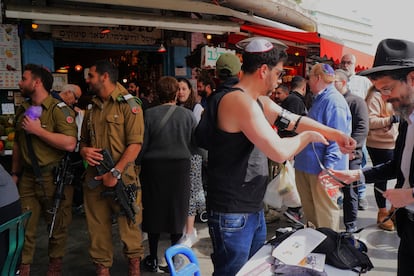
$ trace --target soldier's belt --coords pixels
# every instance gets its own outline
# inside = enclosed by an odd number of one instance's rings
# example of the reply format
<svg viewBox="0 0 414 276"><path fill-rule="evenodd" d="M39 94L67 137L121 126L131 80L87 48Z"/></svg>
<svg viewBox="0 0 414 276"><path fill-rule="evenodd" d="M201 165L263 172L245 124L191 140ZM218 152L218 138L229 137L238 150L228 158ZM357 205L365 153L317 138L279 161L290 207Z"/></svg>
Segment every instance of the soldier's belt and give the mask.
<svg viewBox="0 0 414 276"><path fill-rule="evenodd" d="M59 163L53 163L48 165L40 167L40 171L42 174L45 173L49 173L53 171L56 166L57 168L58 164ZM24 171L34 174L34 171L32 166L27 164L24 164L23 167Z"/></svg>

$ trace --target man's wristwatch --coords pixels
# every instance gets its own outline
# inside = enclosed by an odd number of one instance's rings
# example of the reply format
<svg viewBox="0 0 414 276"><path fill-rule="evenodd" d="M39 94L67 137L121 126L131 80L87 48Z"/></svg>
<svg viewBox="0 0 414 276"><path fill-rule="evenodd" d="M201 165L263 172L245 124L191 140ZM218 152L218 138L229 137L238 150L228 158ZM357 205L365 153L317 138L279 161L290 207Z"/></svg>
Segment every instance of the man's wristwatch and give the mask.
<svg viewBox="0 0 414 276"><path fill-rule="evenodd" d="M121 173L122 175L121 171L115 168L112 168L110 171L115 178L120 179L121 179Z"/></svg>

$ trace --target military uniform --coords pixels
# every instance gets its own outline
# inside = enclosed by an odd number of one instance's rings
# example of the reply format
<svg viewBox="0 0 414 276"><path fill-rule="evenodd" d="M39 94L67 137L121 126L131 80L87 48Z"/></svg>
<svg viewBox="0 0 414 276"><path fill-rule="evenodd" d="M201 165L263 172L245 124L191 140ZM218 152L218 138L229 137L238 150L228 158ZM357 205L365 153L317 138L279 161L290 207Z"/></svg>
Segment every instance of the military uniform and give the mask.
<svg viewBox="0 0 414 276"><path fill-rule="evenodd" d="M126 100L123 96L129 95L127 91L121 84L117 83L116 88L111 94L108 100L103 102L98 96L94 98L85 115L81 133L81 143L89 147L108 149L113 159L116 164L129 144L142 144L144 131L143 114L141 107ZM97 172L95 167L88 166L84 184L84 204L87 223L91 241L90 254L94 262L110 268L113 260L112 231L111 214L118 215L120 211L120 206L110 197L104 197L100 194L108 188L101 184L96 187L89 185ZM136 215L136 224L131 223L125 215L118 216L118 221L120 236L124 246L124 254L130 259L143 257L143 251L141 231L138 226L142 221L141 192L137 169L133 161L127 165L122 173L122 179L125 185L134 184L138 186L136 204L139 210Z"/></svg>
<svg viewBox="0 0 414 276"><path fill-rule="evenodd" d="M27 145L26 134L22 127L22 122L24 117L24 113L31 105L30 101L24 101L16 113L16 130L15 141L19 144L20 155L23 171L18 185L23 211L31 210L32 214L26 227L25 240L22 256L22 264L32 264L35 249L36 231L40 215L43 214L49 226L53 217L48 211L52 207L55 188L54 181L54 169L63 158L65 154L65 151L54 148L36 136L31 134L33 149L40 168L42 178L40 183L36 182L36 179ZM77 137L77 127L74 120L75 116L73 111L68 107L56 99L49 95L42 103L42 113L40 119L42 128L55 133L61 133L70 136ZM73 189L71 186L66 186L64 190L64 197L58 210L52 236L49 240L48 250L50 258L60 258L64 255L67 237L67 230L72 218L71 207L72 203Z"/></svg>

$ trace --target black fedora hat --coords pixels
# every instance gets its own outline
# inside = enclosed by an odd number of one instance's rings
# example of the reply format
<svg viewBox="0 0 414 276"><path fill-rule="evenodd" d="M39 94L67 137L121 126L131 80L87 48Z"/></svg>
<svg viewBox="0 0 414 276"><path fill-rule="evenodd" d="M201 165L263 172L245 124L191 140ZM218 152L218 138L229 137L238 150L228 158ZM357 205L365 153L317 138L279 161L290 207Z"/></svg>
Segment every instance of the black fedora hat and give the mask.
<svg viewBox="0 0 414 276"><path fill-rule="evenodd" d="M364 76L368 76L374 73L384 71L388 71L411 68L414 68L414 42L404 40L396 39L386 39L381 41L378 45L374 60L373 67L369 69L360 72L357 74Z"/></svg>

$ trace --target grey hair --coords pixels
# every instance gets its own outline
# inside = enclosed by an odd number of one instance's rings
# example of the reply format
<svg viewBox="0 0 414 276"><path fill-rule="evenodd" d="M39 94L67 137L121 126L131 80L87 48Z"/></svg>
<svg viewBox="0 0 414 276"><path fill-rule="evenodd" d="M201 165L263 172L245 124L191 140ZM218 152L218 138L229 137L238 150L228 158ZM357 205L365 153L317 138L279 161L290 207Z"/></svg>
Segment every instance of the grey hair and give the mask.
<svg viewBox="0 0 414 276"><path fill-rule="evenodd" d="M335 71L335 75L341 79L342 80L347 80L345 81L349 82L349 78L348 73L344 70L340 69L336 69Z"/></svg>
<svg viewBox="0 0 414 276"><path fill-rule="evenodd" d="M78 86L73 84L67 84L63 86L61 90L63 92L67 91L71 91L75 93L76 93Z"/></svg>

